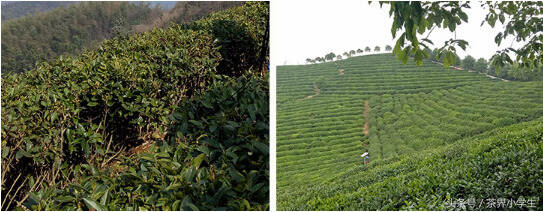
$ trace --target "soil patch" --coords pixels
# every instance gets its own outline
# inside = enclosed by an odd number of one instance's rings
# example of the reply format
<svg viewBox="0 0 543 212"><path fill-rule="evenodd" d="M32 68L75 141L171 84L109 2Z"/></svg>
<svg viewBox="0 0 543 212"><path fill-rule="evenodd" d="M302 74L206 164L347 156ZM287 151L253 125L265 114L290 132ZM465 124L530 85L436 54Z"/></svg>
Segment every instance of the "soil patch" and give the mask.
<svg viewBox="0 0 543 212"><path fill-rule="evenodd" d="M370 109L369 100L365 100L364 111L365 124L364 124L363 128L363 132L367 137L369 134L369 111Z"/></svg>
<svg viewBox="0 0 543 212"><path fill-rule="evenodd" d="M319 95L321 91L320 90L316 85L317 84L313 83L313 89L315 93L315 95L311 95L304 98L305 99L309 99L314 97L315 96Z"/></svg>

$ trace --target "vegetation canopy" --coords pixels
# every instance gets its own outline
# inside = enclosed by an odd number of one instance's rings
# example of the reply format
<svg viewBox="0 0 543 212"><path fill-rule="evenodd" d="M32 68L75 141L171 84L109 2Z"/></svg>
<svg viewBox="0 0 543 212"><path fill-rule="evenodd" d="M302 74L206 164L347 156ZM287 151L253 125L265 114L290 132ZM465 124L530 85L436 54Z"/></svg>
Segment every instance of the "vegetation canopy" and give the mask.
<svg viewBox="0 0 543 212"><path fill-rule="evenodd" d="M267 76L261 68L267 64L268 6L267 2L251 2L238 7L222 11L188 25L174 25L167 29L159 29L130 36L120 36L106 41L94 50L88 50L76 57L61 57L53 61L41 63L38 68L19 74L7 74L2 81L2 209L61 210L179 210L183 209L266 210L268 206L268 97ZM228 38L237 34L249 41L231 43ZM257 58L246 60L245 55L257 54Z"/></svg>
<svg viewBox="0 0 543 212"><path fill-rule="evenodd" d="M468 15L464 12L477 2L425 2L413 1L411 2L379 2L380 5L386 4L390 5L389 15L394 19L391 29L392 36L397 39L393 51L397 58L405 64L409 56L413 56L418 65L422 64L422 59L429 57L423 50L433 43L430 38L430 34L436 27L455 32L457 26L468 22ZM543 34L541 34L543 23L543 2L481 2L481 6L489 11L481 25L487 24L494 28L498 20L505 27L493 38L498 47L505 38L513 38L513 42L526 42L521 48L512 48L512 45L496 52L492 57L490 63L498 69L507 64L511 65L515 63L524 68L533 69L538 68L543 62ZM454 63L457 48L466 49L468 42L461 39L456 39L456 35L450 39L438 50L439 57L443 56L445 68ZM426 37L422 36L427 32Z"/></svg>

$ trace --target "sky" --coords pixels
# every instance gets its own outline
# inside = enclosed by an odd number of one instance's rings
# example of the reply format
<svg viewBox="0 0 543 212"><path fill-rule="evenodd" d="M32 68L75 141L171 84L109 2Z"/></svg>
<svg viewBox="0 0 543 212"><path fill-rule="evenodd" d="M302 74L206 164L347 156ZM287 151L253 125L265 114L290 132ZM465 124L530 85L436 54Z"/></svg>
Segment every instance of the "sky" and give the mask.
<svg viewBox="0 0 543 212"><path fill-rule="evenodd" d="M395 42L391 33L392 18L388 16L389 6L384 4L382 9L376 1L371 4L365 1L348 0L340 1L331 1L299 0L294 1L278 0L271 3L271 31L272 59L276 65L295 64L305 64L305 59L323 56L329 52L342 53L350 50L363 49L368 45L372 50L377 44L383 50L386 45L394 46ZM468 22L457 27L456 38L468 41L469 45L465 51L459 49L458 54L462 59L468 54L475 57L489 59L496 51L510 46L512 39L503 40L501 48L494 43L494 36L504 28L499 22L494 29L487 24L480 26L487 12L475 2L470 9L464 10L468 15ZM440 29L436 28L429 37L437 47L441 47L444 41L456 36L447 29ZM519 47L516 43L512 47Z"/></svg>

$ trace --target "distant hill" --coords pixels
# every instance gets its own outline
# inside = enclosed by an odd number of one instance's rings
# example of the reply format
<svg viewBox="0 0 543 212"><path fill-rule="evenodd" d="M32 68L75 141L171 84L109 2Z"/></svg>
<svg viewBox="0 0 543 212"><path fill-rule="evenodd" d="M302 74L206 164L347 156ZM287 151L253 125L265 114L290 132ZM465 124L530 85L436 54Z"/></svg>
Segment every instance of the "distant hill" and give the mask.
<svg viewBox="0 0 543 212"><path fill-rule="evenodd" d="M5 21L10 19L17 18L27 15L35 13L44 12L49 11L58 7L74 4L80 2L74 1L22 1L18 2L1 2L1 21Z"/></svg>
<svg viewBox="0 0 543 212"><path fill-rule="evenodd" d="M151 1L150 3L149 1L149 6L152 7L158 6L159 7L164 10L169 10L173 8L176 5L177 1Z"/></svg>
<svg viewBox="0 0 543 212"><path fill-rule="evenodd" d="M72 4L66 7L59 7L47 12L40 13L6 21L2 23L2 73L11 72L21 72L35 67L35 64L62 55L79 53L85 48L90 48L108 38L115 36L131 34L133 25L140 24L159 16L163 12L159 9L152 9L145 3L134 4L127 2L85 2L78 4Z"/></svg>
<svg viewBox="0 0 543 212"><path fill-rule="evenodd" d="M2 73L12 72L17 73L36 67L35 64L64 55L71 55L79 53L86 48L92 48L106 39L129 34L149 31L155 28L165 28L174 23L185 24L201 18L215 12L244 4L240 2L160 2L88 2L68 5L61 2L42 2L35 5L25 2L16 2L2 3L2 15L18 10L33 11L38 11L31 8L50 8L50 11L33 14L27 11L28 15L6 21L2 25Z"/></svg>

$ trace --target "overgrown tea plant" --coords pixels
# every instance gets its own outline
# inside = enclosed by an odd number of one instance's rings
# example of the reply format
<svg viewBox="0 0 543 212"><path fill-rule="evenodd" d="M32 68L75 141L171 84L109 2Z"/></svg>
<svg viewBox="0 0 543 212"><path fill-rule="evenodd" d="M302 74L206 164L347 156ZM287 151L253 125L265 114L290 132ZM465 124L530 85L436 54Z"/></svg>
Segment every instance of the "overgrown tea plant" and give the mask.
<svg viewBox="0 0 543 212"><path fill-rule="evenodd" d="M268 108L268 89L267 79L251 74L234 79L226 79L211 85L207 91L190 99L185 98L169 118L173 123L168 130L168 135L165 141L159 143L151 150L138 156L132 160L126 159L119 165L127 170L119 175L111 175L116 169L107 169L103 171L98 167L87 165L78 174L77 180L63 189L50 188L31 193L29 201L25 204L27 208L37 210L76 210L81 209L114 210L264 210L268 208L269 191Z"/></svg>
<svg viewBox="0 0 543 212"><path fill-rule="evenodd" d="M341 61L337 64L344 72L340 75L334 63L297 66L279 66L277 76L277 164L278 210L359 210L440 209L435 201L432 207L424 204L422 195L427 194L438 202L445 199L444 193L449 192L451 198L464 198L447 188L441 193L426 190L422 192L415 189L406 194L398 187L413 175L414 167L430 166L435 168L446 165L445 160L427 160L419 166L412 165L429 152L454 145L464 146L476 138L484 139L488 138L487 132L500 128L537 119L543 115L543 85L542 81L526 82L505 82L492 79L477 73L444 68L438 64L426 62L421 66L410 63L403 65L395 60L394 55L383 54L355 57ZM363 135L364 117L364 102L369 99L369 136ZM525 178L520 175L513 178L529 186L540 188L538 181ZM460 180L457 175L451 175L448 186L458 188ZM520 187L512 188L517 194L538 195ZM367 151L370 156L370 165L364 165L360 155ZM394 186L386 187L387 183L401 175L406 175ZM537 166L541 166L538 149L532 159ZM472 197L493 198L487 193L474 193ZM492 175L486 174L480 176L488 181L497 180ZM432 186L431 182L418 182L422 186ZM506 151L504 146L498 146L495 151ZM452 166L450 172L463 170ZM315 86L319 89L320 95L315 95ZM459 154L464 154L465 148L459 148ZM489 191L496 192L498 188L489 188ZM367 193L360 193L361 189L367 189ZM497 135L491 142L498 142ZM409 198L417 196L421 201ZM420 170L421 175L430 174ZM539 122L529 122L540 126ZM465 161L473 162L471 157ZM466 178L471 184L472 178ZM419 174L412 179L419 179ZM412 189L407 183L407 190ZM408 199L395 198L403 196ZM522 148L518 151L529 151Z"/></svg>
<svg viewBox="0 0 543 212"><path fill-rule="evenodd" d="M112 179L128 171L122 164L127 163L125 156L132 156L151 143L165 141L177 134L168 131L177 126L175 120L169 119L180 106L184 107L197 96L204 98L207 91L222 83L253 82L257 74L264 81L265 74L260 73L261 64L266 64L267 56L256 60L238 60L240 69L223 69L231 66L232 58L256 52L231 53L223 50L229 46L222 34L210 33L217 27L206 23L227 22L232 24L217 28L225 31L235 26L230 32L253 38L255 42L244 43L239 48L243 50L261 49L260 53L267 55L267 44L263 41L267 31L268 5L264 2L251 2L193 23L201 28L174 25L168 29L157 29L149 32L107 40L95 50L87 51L76 57L62 57L50 63L43 63L36 69L20 74L2 77L2 209L28 206L37 209L64 207L54 198L62 198L45 192L70 192L62 189L73 189L91 181L76 181L81 177L101 176L102 171L110 169ZM239 159L239 163L211 164L217 170L235 170L248 175L250 179L233 182L223 179L222 183L232 186L240 193L233 193L225 187L225 194L214 203L194 198L192 204L202 208L224 207L242 210L255 209L266 209L267 199L260 188L253 187L267 182L261 171L268 168L261 157L267 158L262 151L248 150L242 147L247 142L255 142L249 137L261 138L263 131L252 130L241 134L223 134L221 130L221 137L243 135L243 140L225 145L240 148L235 151L251 151L251 159ZM234 119L249 116L254 120L256 115L267 113L268 107L260 102L256 105L246 106L251 108L225 117ZM139 205L145 208L155 203L128 202L123 206L114 209L138 209ZM88 196L86 200L78 199L72 201L75 207L67 206L63 209L84 207L91 208ZM254 91L241 89L238 95L243 96ZM244 207L222 202L241 201ZM180 135L186 136L203 135L190 131ZM255 197L242 196L230 198L237 194L253 194ZM171 143L171 150L168 154L180 149ZM191 160L190 156L184 155L179 160ZM198 192L214 192L216 188L209 190L203 189ZM258 143L259 150L269 143ZM256 166L260 168L257 173L251 172ZM192 102L196 108L204 109L198 106L199 102ZM226 141L221 138L213 138L221 142ZM204 118L210 114L198 114ZM225 103L225 107L235 107ZM165 167L156 167L161 171ZM198 123L202 120L192 120Z"/></svg>

